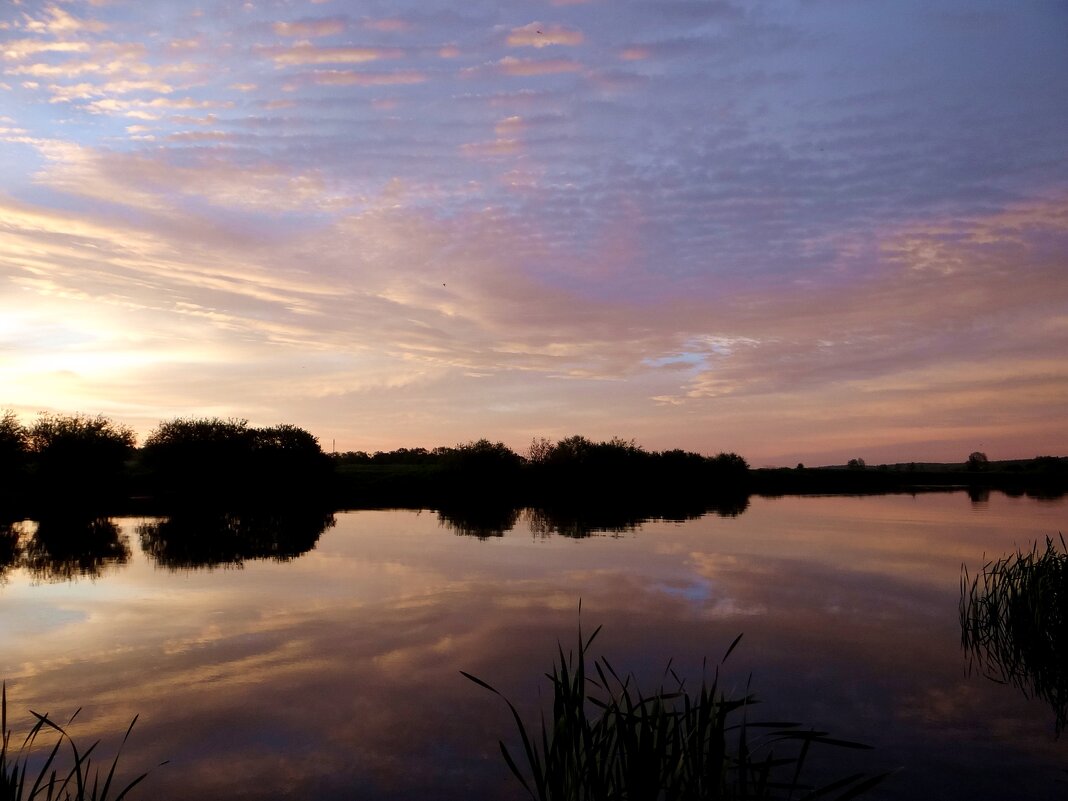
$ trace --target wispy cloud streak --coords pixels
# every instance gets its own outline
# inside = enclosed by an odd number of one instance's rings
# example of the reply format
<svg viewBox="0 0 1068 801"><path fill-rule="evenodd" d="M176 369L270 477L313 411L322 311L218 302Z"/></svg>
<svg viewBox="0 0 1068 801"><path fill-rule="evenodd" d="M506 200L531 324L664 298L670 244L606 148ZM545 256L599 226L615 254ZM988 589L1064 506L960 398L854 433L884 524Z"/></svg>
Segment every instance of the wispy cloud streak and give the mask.
<svg viewBox="0 0 1068 801"><path fill-rule="evenodd" d="M219 4L213 13L155 0L135 5L73 2L11 5L0 11L0 165L6 180L0 210L0 367L9 393L0 407L101 410L148 428L166 414L222 412L329 429L342 447L388 447L492 436L520 448L535 435L633 436L653 447L737 450L756 462L839 460L870 452L905 458L951 458L983 441L992 456L1068 449L1050 423L1068 407L1064 264L1068 223L1068 108L1061 102L1068 75L1056 11L1020 15L1006 2L977 17L962 3L840 9L816 2L793 9L724 3L552 2L537 10L400 2L374 17L349 16L329 4Z"/></svg>

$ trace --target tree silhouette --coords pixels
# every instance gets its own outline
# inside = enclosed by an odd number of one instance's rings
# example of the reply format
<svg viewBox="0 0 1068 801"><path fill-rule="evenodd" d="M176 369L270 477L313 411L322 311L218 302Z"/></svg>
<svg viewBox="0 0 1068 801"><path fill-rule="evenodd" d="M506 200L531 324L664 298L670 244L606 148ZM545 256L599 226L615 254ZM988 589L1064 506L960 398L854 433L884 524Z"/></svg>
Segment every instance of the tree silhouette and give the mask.
<svg viewBox="0 0 1068 801"><path fill-rule="evenodd" d="M42 413L27 433L27 443L35 489L40 499L54 502L61 499L66 505L97 505L123 495L126 460L132 455L136 439L131 429L101 416L92 417L81 414L66 415Z"/></svg>
<svg viewBox="0 0 1068 801"><path fill-rule="evenodd" d="M0 418L0 489L12 495L19 492L28 454L28 433L13 411L5 410Z"/></svg>
<svg viewBox="0 0 1068 801"><path fill-rule="evenodd" d="M150 434L141 453L152 494L180 504L209 505L256 502L286 503L321 497L328 492L333 463L321 449L316 438L301 428L286 424L263 428L249 427L247 420L212 418L190 419L179 418L161 424Z"/></svg>

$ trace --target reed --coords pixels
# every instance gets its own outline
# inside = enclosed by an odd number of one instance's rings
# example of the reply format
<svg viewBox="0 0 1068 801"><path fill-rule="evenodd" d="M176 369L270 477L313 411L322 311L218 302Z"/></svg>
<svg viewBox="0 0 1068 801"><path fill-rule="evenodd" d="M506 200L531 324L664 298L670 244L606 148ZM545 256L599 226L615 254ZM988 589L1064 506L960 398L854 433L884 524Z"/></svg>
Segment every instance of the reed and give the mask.
<svg viewBox="0 0 1068 801"><path fill-rule="evenodd" d="M1055 732L1058 736L1068 724L1068 664L1063 656L1068 650L1068 548L1061 534L1058 543L1048 536L1043 549L1037 541L1028 553L1020 550L1002 559L987 563L974 578L970 577L966 566L962 566L960 613L962 643L970 671L978 672L997 682L1017 686L1028 698L1039 698L1050 704L1055 714Z"/></svg>
<svg viewBox="0 0 1068 801"><path fill-rule="evenodd" d="M31 711L36 720L17 752L11 750L11 732L8 728L6 683L2 685L0 703L0 801L122 801L148 774L142 773L119 790L114 783L120 753L137 719L136 715L128 728L119 748L101 784L100 769L93 761L93 752L99 744L98 740L82 752L68 732L68 728L78 714L79 708L63 727L49 719L47 715ZM29 772L30 753L41 736L49 732L57 733L58 737L39 769ZM69 768L61 768L58 762L65 742L70 749L71 764Z"/></svg>
<svg viewBox="0 0 1068 801"><path fill-rule="evenodd" d="M482 679L462 671L467 679L503 698L512 714L524 752L518 761L502 740L498 744L506 765L532 799L539 801L601 801L635 799L666 801L719 801L723 799L853 799L880 783L887 774L868 777L857 773L817 788L802 782L802 771L811 746L818 744L855 749L869 746L828 737L826 732L804 730L794 722L749 720L749 710L757 701L751 693L730 700L720 689L718 665L710 681L704 676L699 690L691 694L669 664L664 676L671 682L646 695L638 688L632 675L620 675L606 658L588 658L600 626L585 640L580 629L578 650L565 653L560 645L551 674L546 674L554 687L551 720L542 715L539 732L527 727L514 704ZM724 655L725 661L742 637L738 636Z"/></svg>

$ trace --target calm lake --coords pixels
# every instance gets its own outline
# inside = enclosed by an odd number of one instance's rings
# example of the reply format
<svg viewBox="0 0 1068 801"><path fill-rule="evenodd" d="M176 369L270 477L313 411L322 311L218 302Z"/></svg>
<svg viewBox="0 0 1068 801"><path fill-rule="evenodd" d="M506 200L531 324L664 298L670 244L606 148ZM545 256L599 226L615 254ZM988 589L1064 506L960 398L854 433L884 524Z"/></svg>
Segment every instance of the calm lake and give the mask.
<svg viewBox="0 0 1068 801"><path fill-rule="evenodd" d="M30 708L64 720L83 706L71 730L80 743L100 738L107 762L133 716L141 715L119 764L126 777L151 770L135 799L517 799L524 796L500 758L497 739L517 743L509 712L500 699L460 676L463 669L495 685L534 719L558 642L574 648L580 620L585 631L604 625L594 649L652 690L670 658L676 672L699 684L704 656L712 668L739 632L745 636L720 671L727 688L743 693L748 681L761 702L751 716L794 721L874 746L872 751L819 750L812 767L836 775L900 768L870 798L931 799L1060 799L1068 796L1068 733L1056 739L1051 706L966 671L958 614L962 563L974 574L984 563L1066 530L1068 503L994 494L978 502L961 493L861 497L755 498L740 516L618 524L613 531L583 531L524 512L502 534L425 511L338 512L321 533L315 520L274 558L243 558L240 546L184 544L195 522L123 518L103 524L104 557L56 556L34 522L16 524L22 555L0 571L0 678L6 679L10 722L19 737L28 727Z"/></svg>

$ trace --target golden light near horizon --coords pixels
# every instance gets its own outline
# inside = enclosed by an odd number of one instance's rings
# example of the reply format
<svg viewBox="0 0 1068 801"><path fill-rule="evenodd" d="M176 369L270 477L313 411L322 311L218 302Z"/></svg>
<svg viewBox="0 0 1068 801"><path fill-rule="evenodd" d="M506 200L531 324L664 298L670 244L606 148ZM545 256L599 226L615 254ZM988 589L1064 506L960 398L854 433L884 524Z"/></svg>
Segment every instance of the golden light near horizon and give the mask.
<svg viewBox="0 0 1068 801"><path fill-rule="evenodd" d="M100 4L78 1L12 3L0 15L0 402L26 419L43 410L108 414L144 434L163 418L213 414L300 425L344 450L431 446L487 437L523 451L533 436L632 437L647 447L739 452L753 464L960 459L980 444L996 459L1068 452L1068 316L1068 165L1063 94L1068 75L1058 9L1019 14L1012 4L994 2L979 19L965 2L846 10L784 3L759 7L619 4L553 3L442 16L434 3L392 2L377 17L344 0L274 7L215 0L196 10L168 3Z"/></svg>

